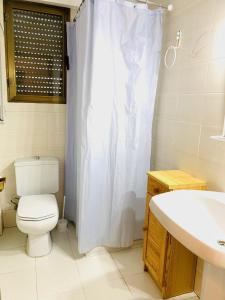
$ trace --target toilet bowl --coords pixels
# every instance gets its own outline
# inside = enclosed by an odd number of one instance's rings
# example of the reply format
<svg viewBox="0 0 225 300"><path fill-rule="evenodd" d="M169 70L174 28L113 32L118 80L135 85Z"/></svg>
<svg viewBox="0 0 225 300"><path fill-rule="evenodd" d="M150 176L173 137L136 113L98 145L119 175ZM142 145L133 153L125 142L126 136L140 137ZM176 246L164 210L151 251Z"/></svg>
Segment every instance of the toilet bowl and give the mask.
<svg viewBox="0 0 225 300"><path fill-rule="evenodd" d="M58 159L51 157L42 157L36 156L28 158L16 160L14 164L15 168L17 193L20 197L16 217L17 226L20 231L28 235L26 250L28 255L34 257L43 256L49 253L52 247L50 232L57 224L59 215L57 202L55 197L53 194L57 192L59 185L58 181L59 167Z"/></svg>
<svg viewBox="0 0 225 300"><path fill-rule="evenodd" d="M47 254L51 251L52 245L50 234L50 232L56 225L59 217L57 202L55 196L50 194L44 195L36 195L24 196L20 198L17 211L16 220L17 226L20 230L22 232L28 235L27 245L26 249L29 256L35 257L39 256L43 256Z"/></svg>

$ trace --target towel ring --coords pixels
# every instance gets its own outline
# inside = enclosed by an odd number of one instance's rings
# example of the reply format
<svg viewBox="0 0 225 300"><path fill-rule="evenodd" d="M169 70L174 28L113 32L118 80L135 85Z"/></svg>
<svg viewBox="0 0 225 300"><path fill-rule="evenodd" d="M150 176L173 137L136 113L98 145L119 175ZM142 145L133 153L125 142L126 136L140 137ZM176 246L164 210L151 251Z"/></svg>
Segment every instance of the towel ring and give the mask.
<svg viewBox="0 0 225 300"><path fill-rule="evenodd" d="M167 69L171 69L175 64L177 56L177 49L179 49L181 44L181 40L182 34L181 30L177 31L177 33L176 38L177 42L175 46L173 45L169 46L166 51L164 58L164 63ZM168 65L167 58L170 51L173 51L173 58L171 63L169 64Z"/></svg>

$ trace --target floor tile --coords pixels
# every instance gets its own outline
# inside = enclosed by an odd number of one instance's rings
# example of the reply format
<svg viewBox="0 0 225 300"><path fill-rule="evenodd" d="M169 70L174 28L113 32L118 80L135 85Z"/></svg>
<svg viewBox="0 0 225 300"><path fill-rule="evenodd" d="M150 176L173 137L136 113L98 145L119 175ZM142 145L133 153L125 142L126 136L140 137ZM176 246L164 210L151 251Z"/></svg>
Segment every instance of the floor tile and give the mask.
<svg viewBox="0 0 225 300"><path fill-rule="evenodd" d="M39 297L38 300L86 300L85 296L83 291L78 292L76 291L68 291L66 292L57 294L49 295L45 297Z"/></svg>
<svg viewBox="0 0 225 300"><path fill-rule="evenodd" d="M16 226L11 228L5 228L1 237L0 235L0 250L15 249L15 248L25 246L27 236L19 231Z"/></svg>
<svg viewBox="0 0 225 300"><path fill-rule="evenodd" d="M107 280L117 279L121 277L121 275L118 270L113 260L109 254L105 254L105 255L94 256L90 257L84 257L78 260L77 261L78 268L81 278L83 284L90 284L93 282L95 282L104 278Z"/></svg>
<svg viewBox="0 0 225 300"><path fill-rule="evenodd" d="M84 287L84 291L86 299L87 300L130 300L132 299L132 295L126 284L122 278L118 279L111 280L101 279L94 281L91 283L85 285Z"/></svg>
<svg viewBox="0 0 225 300"><path fill-rule="evenodd" d="M194 292L192 293L190 293L182 295L175 297L173 297L167 300L199 300L199 299Z"/></svg>
<svg viewBox="0 0 225 300"><path fill-rule="evenodd" d="M86 256L89 257L97 256L101 255L108 254L108 252L105 247L97 247L87 253Z"/></svg>
<svg viewBox="0 0 225 300"><path fill-rule="evenodd" d="M136 274L145 272L144 271L144 267L142 259L142 250L141 246L136 248L132 248L124 250L117 252L111 253L111 255L120 271L123 275Z"/></svg>
<svg viewBox="0 0 225 300"><path fill-rule="evenodd" d="M75 227L69 223L68 232L60 233L56 229L52 232L53 248L49 255L35 259L28 256L25 251L26 236L22 234L15 228L6 229L3 236L0 239L0 287L2 295L2 300L106 300L155 300L162 299L159 291L149 275L143 271L142 252L141 243L136 243L135 246L125 250L115 251L108 253L108 249L101 247L97 247L85 255L80 255L78 251L77 242L75 238ZM198 300L193 293L169 299L172 300Z"/></svg>
<svg viewBox="0 0 225 300"><path fill-rule="evenodd" d="M36 275L35 270L31 270L21 271L12 273L2 274L0 275L0 279L1 299L4 300L37 300L36 285Z"/></svg>
<svg viewBox="0 0 225 300"><path fill-rule="evenodd" d="M58 232L56 228L54 231L52 231L51 235L53 243L53 253L57 252L61 254L61 255L65 254L64 255L69 257L74 258L74 254L73 254L71 246L69 241L68 232Z"/></svg>
<svg viewBox="0 0 225 300"><path fill-rule="evenodd" d="M48 297L48 295L56 294L65 292L71 290L75 292L80 292L82 288L81 281L77 269L76 262L73 257L72 257L66 252L60 250L56 248L54 248L51 254L47 256L36 259L37 283L38 297Z"/></svg>
<svg viewBox="0 0 225 300"><path fill-rule="evenodd" d="M7 250L0 250L0 273L4 273L15 272L20 270L24 270L24 273L26 269L31 269L35 270L35 259L28 256L25 251L25 247L21 247L23 248L18 248Z"/></svg>
<svg viewBox="0 0 225 300"><path fill-rule="evenodd" d="M138 248L142 247L143 249L143 239L139 239L141 240L136 240L134 241L132 246L128 248L124 248L122 247L118 248L112 247L114 248L108 247L104 247L107 249L108 253L113 253L123 251L129 249Z"/></svg>
<svg viewBox="0 0 225 300"><path fill-rule="evenodd" d="M69 221L68 228L68 233L67 231L69 241L72 251L73 255L75 259L78 258L80 258L84 256L84 255L79 253L78 248L78 242L76 236L76 230L74 224L73 224L70 222Z"/></svg>
<svg viewBox="0 0 225 300"><path fill-rule="evenodd" d="M125 280L136 300L140 299L143 300L151 300L162 299L161 296L160 292L158 288L153 281L149 275L150 274L144 273L139 273L141 274L129 275L125 276Z"/></svg>

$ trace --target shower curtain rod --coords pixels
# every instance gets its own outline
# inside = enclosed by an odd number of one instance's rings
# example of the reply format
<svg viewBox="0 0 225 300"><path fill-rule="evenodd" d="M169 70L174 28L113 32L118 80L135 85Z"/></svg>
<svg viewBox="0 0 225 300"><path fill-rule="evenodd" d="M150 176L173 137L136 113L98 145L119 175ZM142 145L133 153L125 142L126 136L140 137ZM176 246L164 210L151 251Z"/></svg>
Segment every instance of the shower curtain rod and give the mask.
<svg viewBox="0 0 225 300"><path fill-rule="evenodd" d="M80 11L82 6L86 0L82 0L81 4L79 6L77 11L73 20L73 22L76 22L77 17Z"/></svg>
<svg viewBox="0 0 225 300"><path fill-rule="evenodd" d="M165 9L169 11L172 11L173 10L173 6L174 5L170 4L167 6L165 6L161 4L157 3L153 1L145 0L131 0L131 2L138 3L144 3L152 5ZM73 20L73 22L75 22L80 11L82 6L86 0L82 0L82 1L79 7Z"/></svg>
<svg viewBox="0 0 225 300"><path fill-rule="evenodd" d="M165 6L161 4L157 3L153 1L145 0L137 0L137 2L144 3L156 6L162 8L163 8L169 11L172 11L173 7L173 6L174 5L170 4L167 6Z"/></svg>

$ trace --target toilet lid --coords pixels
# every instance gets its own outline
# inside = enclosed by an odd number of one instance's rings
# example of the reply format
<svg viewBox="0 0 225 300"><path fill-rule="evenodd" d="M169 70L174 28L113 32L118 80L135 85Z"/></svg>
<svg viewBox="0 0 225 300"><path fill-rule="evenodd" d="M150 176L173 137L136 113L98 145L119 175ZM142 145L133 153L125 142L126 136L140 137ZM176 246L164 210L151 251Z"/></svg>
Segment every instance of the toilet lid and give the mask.
<svg viewBox="0 0 225 300"><path fill-rule="evenodd" d="M17 215L20 219L25 220L38 221L51 218L57 216L58 216L58 208L56 199L54 195L48 194L44 194L46 195L36 195L22 196L19 201L17 212Z"/></svg>

